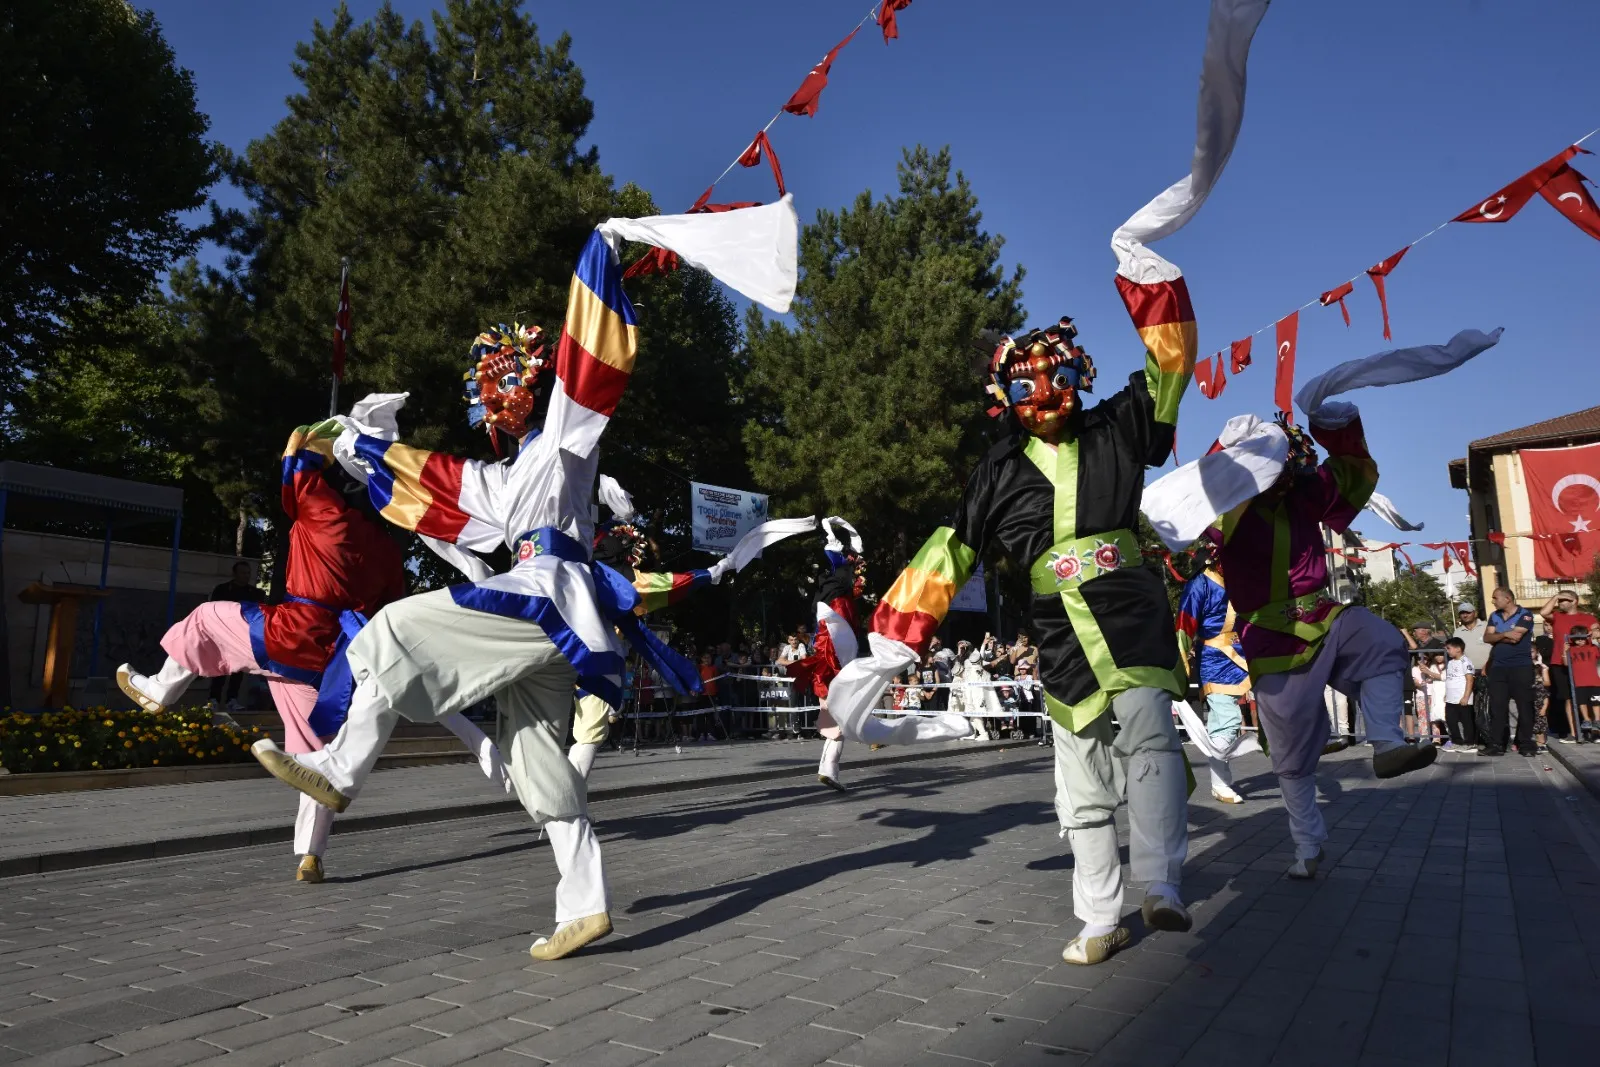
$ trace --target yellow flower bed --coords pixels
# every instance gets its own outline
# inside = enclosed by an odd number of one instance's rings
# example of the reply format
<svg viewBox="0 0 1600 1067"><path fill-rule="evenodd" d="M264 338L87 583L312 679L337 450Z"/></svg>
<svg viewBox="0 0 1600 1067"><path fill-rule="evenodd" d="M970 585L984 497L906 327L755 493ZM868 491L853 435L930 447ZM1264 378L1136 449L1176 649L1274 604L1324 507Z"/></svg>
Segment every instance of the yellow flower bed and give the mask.
<svg viewBox="0 0 1600 1067"><path fill-rule="evenodd" d="M10 713L0 719L0 765L13 773L24 773L239 763L251 761L250 745L268 735L257 728L211 725L206 709L179 709L152 715L141 711L113 711L98 707L36 714Z"/></svg>

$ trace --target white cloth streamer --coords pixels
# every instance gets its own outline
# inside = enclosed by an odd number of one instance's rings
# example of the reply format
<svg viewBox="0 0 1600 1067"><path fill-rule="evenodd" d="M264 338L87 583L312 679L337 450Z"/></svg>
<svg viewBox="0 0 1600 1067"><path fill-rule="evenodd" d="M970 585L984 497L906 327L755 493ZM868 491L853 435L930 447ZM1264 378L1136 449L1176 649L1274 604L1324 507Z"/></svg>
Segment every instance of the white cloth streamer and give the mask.
<svg viewBox="0 0 1600 1067"><path fill-rule="evenodd" d="M772 204L724 212L657 216L639 219L613 218L596 227L614 248L625 238L673 251L689 264L705 270L729 287L779 314L788 312L797 284L798 224L791 193Z"/></svg>
<svg viewBox="0 0 1600 1067"><path fill-rule="evenodd" d="M1170 550L1179 551L1194 543L1219 516L1266 490L1278 479L1287 457L1288 439L1281 429L1250 414L1231 418L1219 439L1225 448L1185 464L1145 487L1140 505L1158 535Z"/></svg>
<svg viewBox="0 0 1600 1067"><path fill-rule="evenodd" d="M842 527L848 535L852 551L858 554L863 553L863 542L857 530L851 523L839 516L835 515L822 519L821 524L827 535L825 547L828 551L843 552L844 545L835 527Z"/></svg>
<svg viewBox="0 0 1600 1067"><path fill-rule="evenodd" d="M1406 532L1415 532L1423 530L1425 524L1421 523L1412 524L1400 514L1391 500L1381 493L1373 492L1364 510L1370 511L1398 530Z"/></svg>
<svg viewBox="0 0 1600 1067"><path fill-rule="evenodd" d="M739 572L749 563L758 558L765 549L787 538L815 530L818 522L813 515L808 517L770 520L747 532L733 547L725 557L710 568L713 584L717 583L730 571Z"/></svg>
<svg viewBox="0 0 1600 1067"><path fill-rule="evenodd" d="M1199 86L1196 139L1190 174L1166 189L1137 212L1113 234L1112 247L1119 261L1118 273L1139 285L1174 280L1181 275L1175 266L1144 246L1175 233L1195 215L1210 193L1233 151L1243 120L1248 52L1252 38L1271 0L1212 0Z"/></svg>
<svg viewBox="0 0 1600 1067"><path fill-rule="evenodd" d="M1457 368L1496 344L1504 331L1501 327L1487 334L1471 329L1461 331L1443 345L1430 345L1388 350L1361 359L1346 361L1304 383L1295 398L1296 405L1314 421L1327 426L1328 420L1315 417L1327 398L1362 388L1401 384L1435 377Z"/></svg>
<svg viewBox="0 0 1600 1067"><path fill-rule="evenodd" d="M1210 760L1227 760L1253 752L1260 752L1260 746L1255 734L1240 731L1227 746L1218 746L1210 734L1204 722L1186 700L1173 700L1172 706L1184 728L1189 743L1194 745Z"/></svg>
<svg viewBox="0 0 1600 1067"><path fill-rule="evenodd" d="M876 633L868 633L870 653L844 664L829 686L828 710L844 738L855 742L900 745L956 740L971 734L971 726L964 716L947 714L931 717L909 717L890 722L874 718L872 713L895 675L916 664L918 657L908 645Z"/></svg>
<svg viewBox="0 0 1600 1067"><path fill-rule="evenodd" d="M601 473L598 478L598 488L597 492L600 502L606 506L618 520L625 522L631 521L637 514L630 494L626 492L613 477Z"/></svg>
<svg viewBox="0 0 1600 1067"><path fill-rule="evenodd" d="M342 415L333 417L344 429L389 441L398 440L398 415L410 393L374 393L367 395L353 405L350 415ZM355 454L353 435L342 433L334 440L333 449L335 459L348 474L366 485L372 473L370 464Z"/></svg>

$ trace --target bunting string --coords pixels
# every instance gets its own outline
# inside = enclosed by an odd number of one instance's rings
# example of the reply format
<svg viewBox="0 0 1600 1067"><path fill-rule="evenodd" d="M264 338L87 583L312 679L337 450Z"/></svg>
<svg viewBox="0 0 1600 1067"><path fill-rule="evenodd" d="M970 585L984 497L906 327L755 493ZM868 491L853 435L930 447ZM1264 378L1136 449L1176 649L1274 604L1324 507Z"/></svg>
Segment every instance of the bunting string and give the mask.
<svg viewBox="0 0 1600 1067"><path fill-rule="evenodd" d="M1537 193L1577 227L1600 241L1600 210L1583 183L1587 180L1568 162L1584 150L1580 146L1600 132L1598 127L1581 136L1566 149L1466 211L1433 227L1389 256L1230 345L1231 371L1236 376L1249 364L1252 338L1274 330L1277 342L1275 394L1279 408L1288 411L1286 398L1292 394L1299 313L1313 307L1338 304L1347 328L1352 323L1346 301L1363 275L1371 280L1380 306L1383 339L1392 339L1385 280L1409 251L1453 223L1498 223L1508 221ZM1202 394L1213 399L1222 393L1224 352L1217 352L1214 367L1210 365L1213 357L1205 357L1208 368L1202 379Z"/></svg>

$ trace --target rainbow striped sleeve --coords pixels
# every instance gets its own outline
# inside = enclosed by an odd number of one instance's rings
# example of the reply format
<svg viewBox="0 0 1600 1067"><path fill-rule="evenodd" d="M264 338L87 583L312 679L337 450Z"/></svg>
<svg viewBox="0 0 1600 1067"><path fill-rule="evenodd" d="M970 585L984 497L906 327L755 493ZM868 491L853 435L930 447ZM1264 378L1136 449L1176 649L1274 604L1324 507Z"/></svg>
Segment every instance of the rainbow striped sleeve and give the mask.
<svg viewBox="0 0 1600 1067"><path fill-rule="evenodd" d="M711 584L710 571L702 569L676 573L664 573L635 572L633 584L641 597L634 613L641 615L678 603L686 597L691 590Z"/></svg>
<svg viewBox="0 0 1600 1067"><path fill-rule="evenodd" d="M490 551L504 541L504 534L494 516L494 488L504 477L499 464L484 464L359 434L354 451L373 468L367 489L372 504L385 519L405 529L477 550Z"/></svg>
<svg viewBox="0 0 1600 1067"><path fill-rule="evenodd" d="M1116 280L1119 293L1147 350L1146 382L1155 404L1154 421L1175 426L1181 398L1193 374L1198 345L1196 322L1185 280L1180 276L1171 281L1138 284L1118 274Z"/></svg>
<svg viewBox="0 0 1600 1067"><path fill-rule="evenodd" d="M1310 428L1313 436L1329 453L1317 471L1319 478L1326 488L1322 521L1337 532L1345 530L1371 498L1378 481L1378 470L1365 442L1361 420L1358 415L1342 428L1321 427L1312 422Z"/></svg>
<svg viewBox="0 0 1600 1067"><path fill-rule="evenodd" d="M947 614L952 599L970 577L977 561L977 552L962 542L952 527L940 527L923 545L897 579L874 612L871 627L873 631L906 644L920 655Z"/></svg>
<svg viewBox="0 0 1600 1067"><path fill-rule="evenodd" d="M292 517L297 515L299 497L308 489L307 480L318 477L327 464L333 462L333 444L343 427L332 419L315 424L299 426L291 433L282 458L281 485L281 501L285 513Z"/></svg>
<svg viewBox="0 0 1600 1067"><path fill-rule="evenodd" d="M617 255L598 231L591 233L574 270L564 328L557 347L555 372L557 380L543 432L554 433L558 446L583 458L591 455L630 380L637 352L637 320L632 306L622 287L622 277Z"/></svg>

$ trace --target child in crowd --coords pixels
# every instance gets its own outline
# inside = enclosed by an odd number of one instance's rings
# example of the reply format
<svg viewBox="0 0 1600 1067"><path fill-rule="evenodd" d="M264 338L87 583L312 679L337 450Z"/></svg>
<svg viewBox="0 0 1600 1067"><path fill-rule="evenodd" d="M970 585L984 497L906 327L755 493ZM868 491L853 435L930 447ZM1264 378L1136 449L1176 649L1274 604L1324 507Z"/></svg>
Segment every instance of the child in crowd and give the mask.
<svg viewBox="0 0 1600 1067"><path fill-rule="evenodd" d="M1566 654L1570 678L1572 703L1577 710L1574 735L1580 742L1595 742L1600 731L1600 647L1596 646L1588 626L1579 625L1573 627L1569 633Z"/></svg>
<svg viewBox="0 0 1600 1067"><path fill-rule="evenodd" d="M1452 637L1446 641L1446 661L1443 674L1443 697L1447 738L1444 747L1448 751L1477 745L1476 728L1473 704L1473 693L1476 667L1466 655L1465 643L1461 638Z"/></svg>

